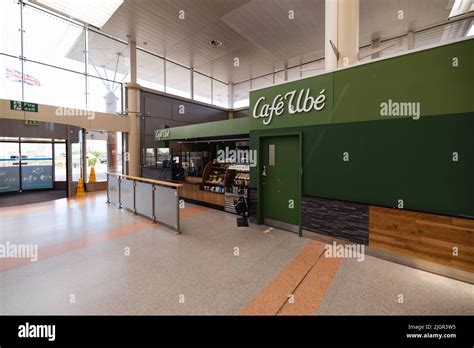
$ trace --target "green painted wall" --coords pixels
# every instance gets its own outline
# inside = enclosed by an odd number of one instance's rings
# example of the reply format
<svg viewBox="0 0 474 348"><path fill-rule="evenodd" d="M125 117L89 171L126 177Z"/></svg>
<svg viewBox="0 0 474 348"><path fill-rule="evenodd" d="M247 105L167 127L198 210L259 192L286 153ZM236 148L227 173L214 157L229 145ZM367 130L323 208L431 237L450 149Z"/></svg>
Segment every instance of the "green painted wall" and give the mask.
<svg viewBox="0 0 474 348"><path fill-rule="evenodd" d="M303 194L348 201L391 207L397 207L399 198L404 201L404 209L474 218L474 99L472 94L474 77L474 39L452 44L346 69L298 81L250 92L250 119L251 148L255 150L258 136L289 132L303 132ZM333 91L325 91L334 98L326 106L325 111L292 116L287 112L277 118L269 126L263 126L262 119L251 118L256 100L262 96L271 101L275 96L295 89L308 88L317 90L323 86L333 86ZM380 115L380 104L389 100L400 102L411 102L420 103L420 120ZM251 168L251 186L256 187L257 169ZM459 162L452 162L453 152L459 152ZM343 162L343 152L349 153L349 162Z"/></svg>
<svg viewBox="0 0 474 348"><path fill-rule="evenodd" d="M181 140L186 139L208 137L234 135L249 134L249 118L239 118L235 119L227 120L197 124L179 127L169 128L170 136L162 140Z"/></svg>
<svg viewBox="0 0 474 348"><path fill-rule="evenodd" d="M474 38L451 44L345 69L309 78L250 92L250 130L256 130L335 123L354 122L372 120L389 120L397 117L380 115L380 104L389 100L400 102L413 102L420 103L421 117L426 116L452 114L474 111L474 98L472 98L472 89L474 74ZM310 87L312 96L316 97L321 89L325 89L327 98L324 110L298 114L290 114L286 108L282 116L275 116L270 125L264 125L261 118L252 118L255 104L260 97L265 97L268 104L278 95L284 95L289 91L302 89ZM457 67L453 66L453 59L457 59Z"/></svg>
<svg viewBox="0 0 474 348"><path fill-rule="evenodd" d="M454 114L474 111L473 85L474 71L474 39L452 44L363 65L334 73L334 123L387 119L380 116L380 104L390 99L396 101L419 102L422 116ZM457 58L458 67L453 67L453 58Z"/></svg>
<svg viewBox="0 0 474 348"><path fill-rule="evenodd" d="M404 199L404 209L470 217L474 218L474 113L447 116L423 118L417 121L406 119L396 119L384 122L375 121L290 128L251 132L251 147L255 148L257 135L290 132L303 132L303 194L327 198L392 207L396 207L398 199ZM257 171L254 167L251 172L251 186L255 188ZM343 152L349 152L349 162L343 162ZM459 162L453 162L453 152L459 152Z"/></svg>

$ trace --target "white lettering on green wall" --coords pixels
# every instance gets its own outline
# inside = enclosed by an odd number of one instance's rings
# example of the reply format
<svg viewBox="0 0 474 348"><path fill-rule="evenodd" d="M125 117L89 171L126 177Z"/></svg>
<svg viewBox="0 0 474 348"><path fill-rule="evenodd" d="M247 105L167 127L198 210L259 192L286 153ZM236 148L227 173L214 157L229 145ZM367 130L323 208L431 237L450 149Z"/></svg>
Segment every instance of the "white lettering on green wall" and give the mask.
<svg viewBox="0 0 474 348"><path fill-rule="evenodd" d="M313 97L309 88L298 91L294 90L286 93L285 95L280 94L275 97L271 103L265 103L266 97L263 96L258 99L253 109L252 114L253 118L257 119L262 118L263 125L269 125L275 116L281 116L286 111L290 114L308 113L313 110L319 111L323 109L325 105L326 98L324 89L320 91L319 95L317 97Z"/></svg>
<svg viewBox="0 0 474 348"><path fill-rule="evenodd" d="M160 140L165 138L169 138L170 136L170 130L168 129L162 129L160 130L155 130L155 140Z"/></svg>

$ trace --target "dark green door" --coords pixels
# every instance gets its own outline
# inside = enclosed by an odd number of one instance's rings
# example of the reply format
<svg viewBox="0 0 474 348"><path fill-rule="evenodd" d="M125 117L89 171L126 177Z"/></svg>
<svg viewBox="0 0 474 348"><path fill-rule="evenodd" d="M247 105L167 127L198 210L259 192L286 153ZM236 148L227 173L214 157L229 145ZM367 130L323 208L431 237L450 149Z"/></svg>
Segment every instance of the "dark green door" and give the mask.
<svg viewBox="0 0 474 348"><path fill-rule="evenodd" d="M300 145L299 136L289 136L267 137L262 138L262 165L260 169L263 205L262 211L265 225L266 224L296 232L299 232L300 216Z"/></svg>

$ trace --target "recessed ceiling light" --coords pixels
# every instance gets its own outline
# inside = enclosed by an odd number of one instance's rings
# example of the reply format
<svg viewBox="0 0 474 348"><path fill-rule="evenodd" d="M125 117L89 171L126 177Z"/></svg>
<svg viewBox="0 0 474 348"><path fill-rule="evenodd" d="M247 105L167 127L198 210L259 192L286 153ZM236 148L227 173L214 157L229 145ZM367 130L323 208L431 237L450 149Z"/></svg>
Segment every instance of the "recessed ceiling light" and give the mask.
<svg viewBox="0 0 474 348"><path fill-rule="evenodd" d="M36 3L43 5L51 9L62 13L71 17L100 28L104 25L122 4L125 0L109 0L105 1L89 0L36 0Z"/></svg>
<svg viewBox="0 0 474 348"><path fill-rule="evenodd" d="M209 43L210 45L214 47L218 47L222 46L223 42L222 44L222 41L218 40L211 40Z"/></svg>

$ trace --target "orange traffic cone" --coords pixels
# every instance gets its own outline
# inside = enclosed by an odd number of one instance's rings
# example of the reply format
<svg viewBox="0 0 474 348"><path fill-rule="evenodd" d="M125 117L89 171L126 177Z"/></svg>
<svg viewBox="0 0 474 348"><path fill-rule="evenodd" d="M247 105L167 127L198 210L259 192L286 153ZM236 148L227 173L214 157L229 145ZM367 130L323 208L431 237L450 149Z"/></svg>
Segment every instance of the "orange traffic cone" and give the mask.
<svg viewBox="0 0 474 348"><path fill-rule="evenodd" d="M76 196L81 196L85 195L84 184L82 177L80 177L78 181L77 192L76 191Z"/></svg>
<svg viewBox="0 0 474 348"><path fill-rule="evenodd" d="M88 178L88 183L95 183L97 182L95 172L95 168L93 167L91 167L90 171L89 180Z"/></svg>

